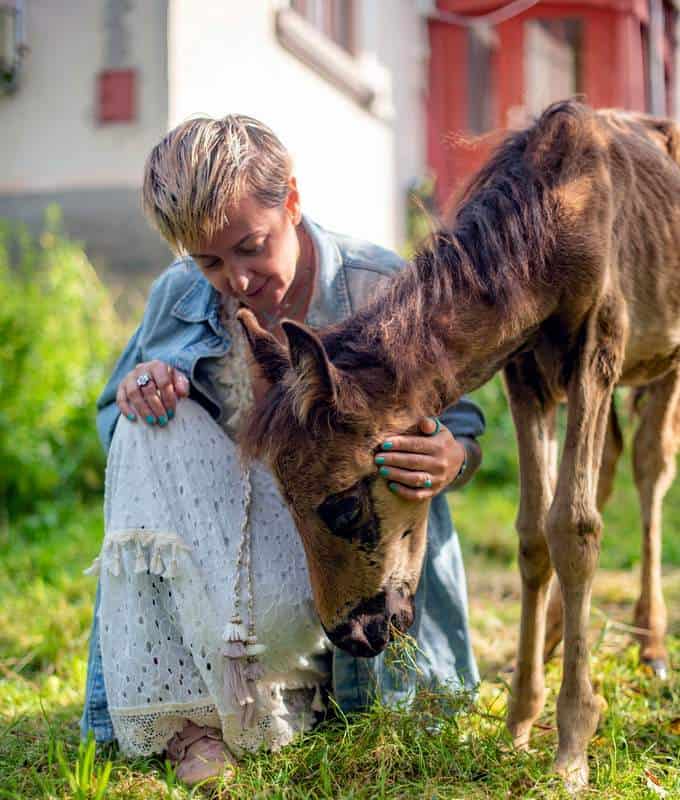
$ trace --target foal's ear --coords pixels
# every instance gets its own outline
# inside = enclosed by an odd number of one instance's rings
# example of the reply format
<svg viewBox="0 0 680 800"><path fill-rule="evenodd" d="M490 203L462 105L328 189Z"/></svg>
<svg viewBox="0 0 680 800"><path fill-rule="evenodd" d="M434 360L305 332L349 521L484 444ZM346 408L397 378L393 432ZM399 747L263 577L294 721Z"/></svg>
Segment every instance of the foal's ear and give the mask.
<svg viewBox="0 0 680 800"><path fill-rule="evenodd" d="M262 377L271 385L279 382L290 368L290 359L286 348L269 332L260 326L253 312L249 309L241 308L235 316L241 325L247 339L254 362L259 367Z"/></svg>
<svg viewBox="0 0 680 800"><path fill-rule="evenodd" d="M283 320L282 327L288 340L290 355L290 361L297 378L294 386L296 411L301 422L305 425L311 410L322 405L327 408L337 405L337 373L329 359L323 344L318 336L305 326L290 320Z"/></svg>

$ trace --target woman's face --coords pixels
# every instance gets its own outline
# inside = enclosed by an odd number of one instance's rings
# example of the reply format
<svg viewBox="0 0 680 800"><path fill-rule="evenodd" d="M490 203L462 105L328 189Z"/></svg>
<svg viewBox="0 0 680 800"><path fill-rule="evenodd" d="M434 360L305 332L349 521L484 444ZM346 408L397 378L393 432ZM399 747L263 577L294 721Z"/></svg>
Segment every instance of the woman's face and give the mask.
<svg viewBox="0 0 680 800"><path fill-rule="evenodd" d="M251 196L245 196L229 214L229 222L210 239L199 243L198 251L190 254L206 278L221 295L234 297L252 309L259 318L264 319L275 314L295 277L300 248L296 227L300 220L299 198L294 179L291 179L291 188L284 205L274 208L266 208Z"/></svg>

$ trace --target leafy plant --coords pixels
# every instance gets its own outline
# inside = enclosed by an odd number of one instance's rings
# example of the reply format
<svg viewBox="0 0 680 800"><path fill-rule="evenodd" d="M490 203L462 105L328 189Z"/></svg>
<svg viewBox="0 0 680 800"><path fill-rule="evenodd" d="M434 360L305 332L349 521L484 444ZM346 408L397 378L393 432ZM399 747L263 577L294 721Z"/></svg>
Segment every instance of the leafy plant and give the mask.
<svg viewBox="0 0 680 800"><path fill-rule="evenodd" d="M108 759L101 768L95 768L95 754L96 744L91 732L86 742L81 742L78 749L78 756L73 768L69 764L64 752L61 740L56 742L56 756L62 776L66 781L72 793L74 800L101 800L104 796L108 786L112 768L112 764Z"/></svg>
<svg viewBox="0 0 680 800"><path fill-rule="evenodd" d="M47 212L45 231L37 242L24 228L0 219L0 373L0 518L24 512L35 512L42 502L66 494L81 495L101 489L104 463L103 453L94 429L95 402L121 343L121 329L108 295L80 245L68 240L60 232L60 213L55 206Z"/></svg>

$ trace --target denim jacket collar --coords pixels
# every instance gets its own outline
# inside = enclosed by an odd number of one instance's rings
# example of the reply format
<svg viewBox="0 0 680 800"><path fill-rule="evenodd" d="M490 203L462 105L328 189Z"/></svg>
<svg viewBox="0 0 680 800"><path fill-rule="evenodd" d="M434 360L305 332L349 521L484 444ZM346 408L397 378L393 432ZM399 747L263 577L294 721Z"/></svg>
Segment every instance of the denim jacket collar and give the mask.
<svg viewBox="0 0 680 800"><path fill-rule="evenodd" d="M310 326L319 327L331 324L349 316L351 309L346 277L342 268L344 259L334 238L330 236L319 226L303 215L303 223L312 240L318 262L318 269L316 282L306 321ZM171 312L174 317L189 323L208 322L217 335L224 336L225 332L220 321L220 299L219 294L200 272L196 280L175 304ZM184 262L193 266L193 261L187 257Z"/></svg>

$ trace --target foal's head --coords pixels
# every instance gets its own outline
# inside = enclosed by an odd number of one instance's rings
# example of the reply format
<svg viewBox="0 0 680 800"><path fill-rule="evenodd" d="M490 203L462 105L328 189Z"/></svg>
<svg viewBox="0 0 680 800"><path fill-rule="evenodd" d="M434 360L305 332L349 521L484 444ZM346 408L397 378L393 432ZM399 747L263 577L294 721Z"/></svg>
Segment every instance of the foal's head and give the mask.
<svg viewBox="0 0 680 800"><path fill-rule="evenodd" d="M304 544L317 613L331 641L353 655L370 657L380 653L389 640L391 626L402 632L413 623L414 599L425 549L428 502L408 502L391 493L384 480L377 480L374 456L386 434L415 429L416 414L397 409L383 375L375 374L375 367L347 371L333 364L320 338L302 325L284 321L288 349L260 327L250 311L238 312L251 348L258 377L265 380L269 391L256 405L243 436L245 453L265 459L278 481ZM362 372L361 386L356 378Z"/></svg>

